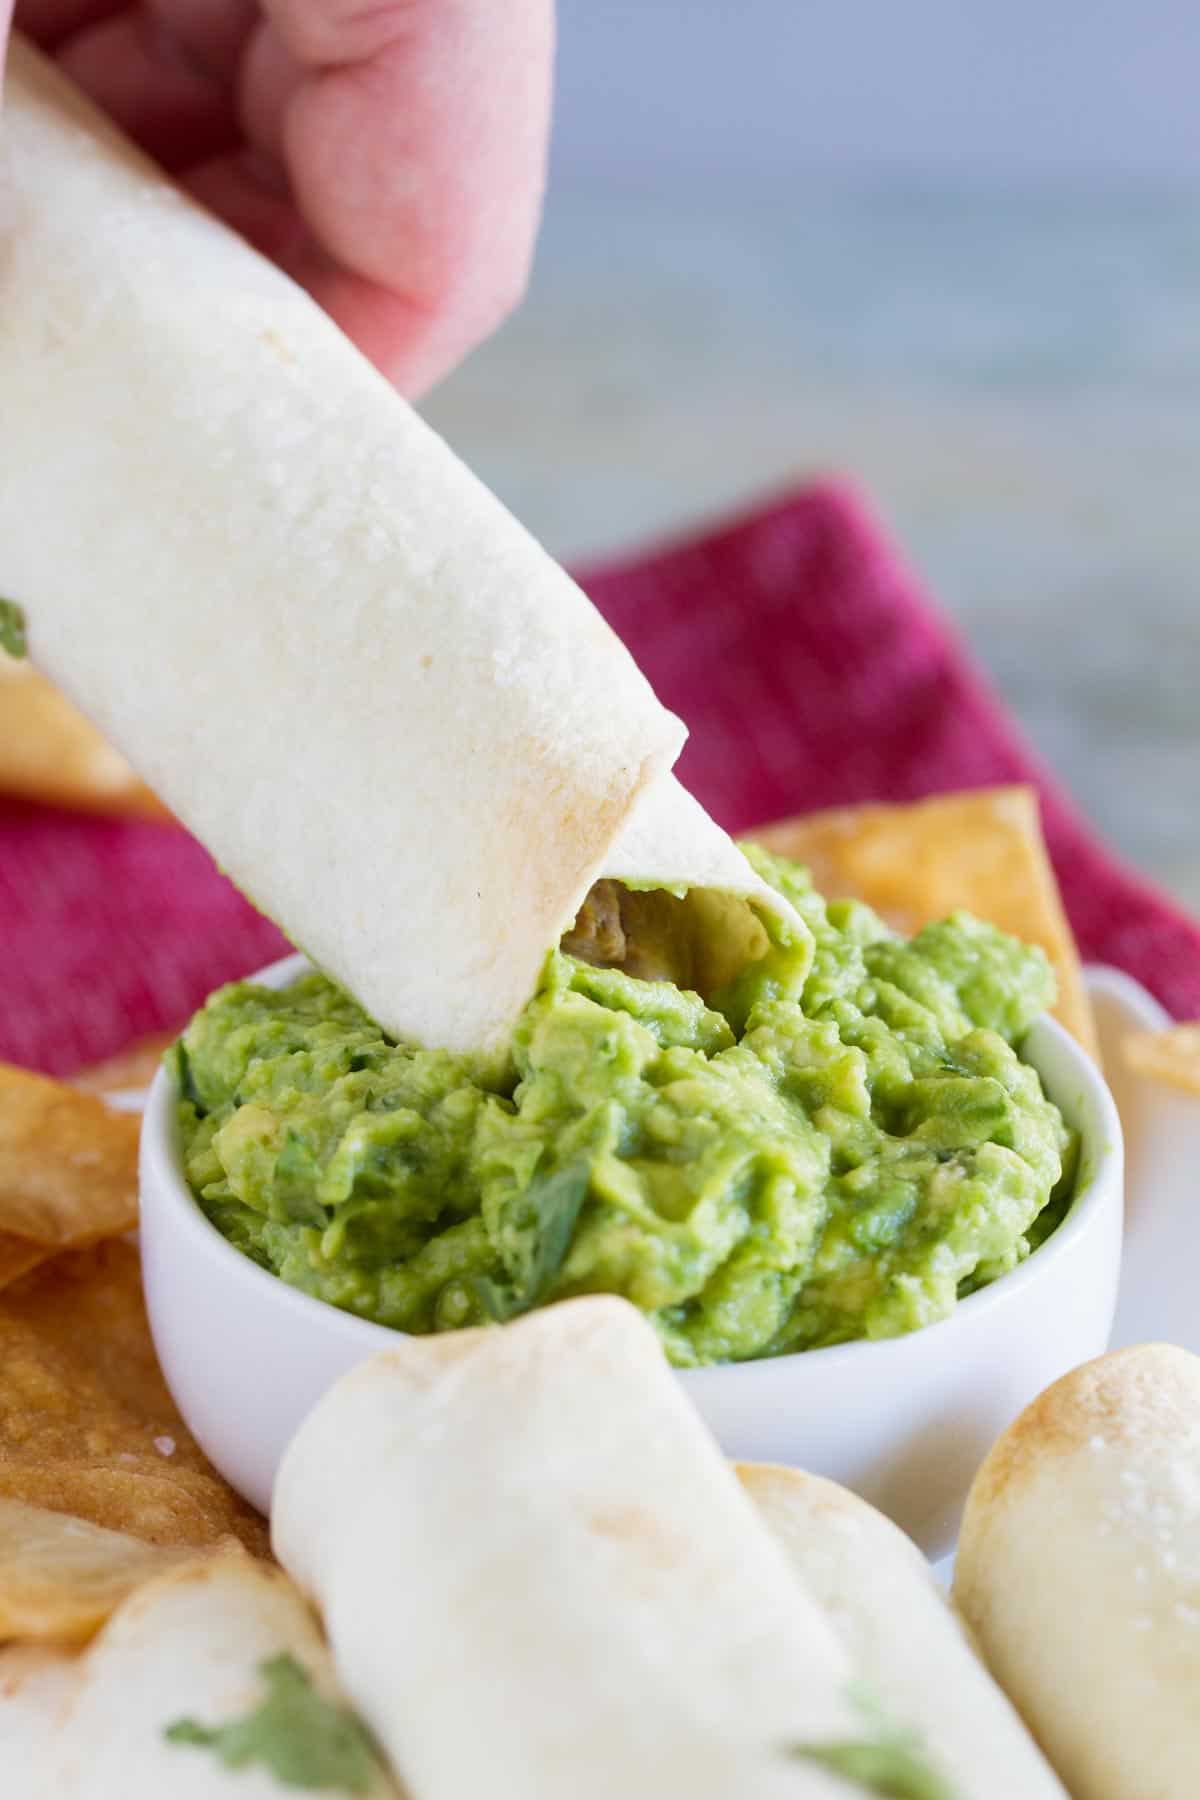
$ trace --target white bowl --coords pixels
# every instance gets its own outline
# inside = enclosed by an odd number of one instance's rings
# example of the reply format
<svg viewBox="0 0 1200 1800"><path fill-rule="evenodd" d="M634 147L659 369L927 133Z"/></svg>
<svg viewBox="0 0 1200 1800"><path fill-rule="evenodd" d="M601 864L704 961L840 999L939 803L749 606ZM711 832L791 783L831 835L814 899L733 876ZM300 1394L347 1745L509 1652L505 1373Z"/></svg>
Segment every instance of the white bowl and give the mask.
<svg viewBox="0 0 1200 1800"><path fill-rule="evenodd" d="M1105 1348L1115 1309L1122 1223L1123 1147L1117 1110L1098 1069L1061 1027L1047 1017L1034 1025L1022 1049L1066 1117L1082 1134L1080 1180L1071 1212L1050 1239L1017 1270L959 1303L951 1319L900 1338L854 1343L754 1362L680 1372L680 1378L729 1457L797 1465L833 1478L864 1495L901 1524L932 1557L949 1548L972 1475L996 1436L1049 1382ZM395 1341L396 1334L301 1293L247 1259L210 1224L188 1190L180 1161L174 1087L164 1068L150 1089L141 1139L141 1237L146 1297L158 1356L180 1411L205 1452L237 1490L265 1512L285 1445L307 1411L344 1370ZM308 965L292 956L255 977L269 986L284 987Z"/></svg>

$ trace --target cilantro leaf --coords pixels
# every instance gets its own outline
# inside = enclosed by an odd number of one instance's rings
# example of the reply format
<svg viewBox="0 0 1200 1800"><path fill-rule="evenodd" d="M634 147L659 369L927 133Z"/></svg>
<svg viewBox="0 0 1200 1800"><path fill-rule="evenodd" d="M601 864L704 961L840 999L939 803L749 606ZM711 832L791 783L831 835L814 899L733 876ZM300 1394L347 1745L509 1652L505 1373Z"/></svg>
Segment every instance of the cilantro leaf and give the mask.
<svg viewBox="0 0 1200 1800"><path fill-rule="evenodd" d="M795 1747L793 1754L859 1786L864 1792L881 1800L957 1800L953 1792L931 1766L916 1740L908 1741L896 1737L887 1739L835 1742Z"/></svg>
<svg viewBox="0 0 1200 1800"><path fill-rule="evenodd" d="M222 1726L207 1726L185 1717L166 1727L165 1736L169 1743L212 1750L229 1769L237 1770L255 1762L270 1770L284 1787L313 1790L333 1790L352 1795L365 1794L378 1767L378 1753L368 1732L353 1713L316 1693L307 1670L289 1653L283 1652L263 1662L258 1670L266 1685L266 1695L251 1712Z"/></svg>
<svg viewBox="0 0 1200 1800"><path fill-rule="evenodd" d="M167 1062L172 1074L181 1099L191 1104L200 1118L205 1117L206 1111L194 1079L194 1075L184 1039L180 1037L167 1052Z"/></svg>
<svg viewBox="0 0 1200 1800"><path fill-rule="evenodd" d="M269 1216L280 1222L304 1224L324 1229L330 1217L316 1196L315 1189L320 1172L316 1160L303 1137L290 1127L285 1131L283 1144L276 1157L274 1168L275 1189Z"/></svg>
<svg viewBox="0 0 1200 1800"><path fill-rule="evenodd" d="M0 597L0 650L15 658L23 658L27 652L25 612L15 603Z"/></svg>
<svg viewBox="0 0 1200 1800"><path fill-rule="evenodd" d="M495 1322L504 1322L532 1309L546 1298L568 1254L590 1181L590 1165L587 1157L579 1158L548 1176L532 1182L525 1196L536 1212L537 1228L529 1269L523 1283L499 1283L486 1276L477 1277L473 1285L482 1305Z"/></svg>
<svg viewBox="0 0 1200 1800"><path fill-rule="evenodd" d="M791 1746L790 1754L827 1770L879 1800L960 1800L958 1795L931 1763L921 1736L913 1730L893 1724L870 1685L856 1681L851 1687L849 1697L868 1729L862 1738Z"/></svg>

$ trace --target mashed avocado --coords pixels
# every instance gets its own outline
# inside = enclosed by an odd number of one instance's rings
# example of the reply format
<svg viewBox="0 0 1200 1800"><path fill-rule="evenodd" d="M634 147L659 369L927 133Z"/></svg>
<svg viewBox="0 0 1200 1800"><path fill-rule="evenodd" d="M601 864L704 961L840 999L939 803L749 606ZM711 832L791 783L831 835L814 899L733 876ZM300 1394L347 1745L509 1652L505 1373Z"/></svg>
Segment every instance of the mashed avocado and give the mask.
<svg viewBox="0 0 1200 1800"><path fill-rule="evenodd" d="M805 925L706 1004L695 992L555 950L515 1033L515 1079L502 1087L467 1058L393 1043L333 982L313 972L283 992L238 982L214 993L175 1049L187 1178L209 1219L241 1251L303 1291L406 1332L429 1332L512 1316L546 1300L597 1290L620 1292L650 1314L674 1363L684 1366L771 1355L863 1337L889 1337L947 1317L960 1297L1013 1268L1055 1223L1070 1182L1073 1136L1014 1047L1055 993L1045 955L962 913L902 941L861 903L823 901L801 868L750 849L760 874L793 902Z"/></svg>

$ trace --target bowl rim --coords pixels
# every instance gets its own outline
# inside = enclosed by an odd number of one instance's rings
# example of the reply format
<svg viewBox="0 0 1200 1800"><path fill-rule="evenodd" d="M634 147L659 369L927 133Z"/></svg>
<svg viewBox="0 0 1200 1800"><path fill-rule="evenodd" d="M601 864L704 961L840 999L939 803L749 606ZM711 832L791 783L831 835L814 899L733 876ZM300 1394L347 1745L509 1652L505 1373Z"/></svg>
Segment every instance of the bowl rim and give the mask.
<svg viewBox="0 0 1200 1800"><path fill-rule="evenodd" d="M890 1338L864 1338L766 1357L676 1369L690 1383L718 1382L747 1371L803 1365L828 1369L890 1350L894 1358L902 1346L924 1345L957 1327L961 1330L997 1307L1016 1302L1030 1285L1047 1278L1062 1259L1070 1255L1101 1215L1114 1181L1121 1199L1124 1149L1121 1123L1114 1098L1099 1066L1056 1019L1045 1013L1036 1020L1021 1045L1037 1034L1070 1062L1077 1091L1066 1109L1079 1118L1081 1149L1076 1191L1067 1213L1052 1235L1019 1265L958 1302L950 1317ZM182 1167L173 1077L164 1061L156 1071L146 1097L139 1155L139 1184L142 1200L149 1191L158 1216L169 1210L172 1229L182 1233L182 1243L223 1264L231 1281L249 1282L251 1293L295 1316L297 1322L364 1345L364 1355L412 1335L348 1311L294 1287L237 1250L206 1216L191 1190ZM313 966L302 953L292 953L241 979L280 989Z"/></svg>

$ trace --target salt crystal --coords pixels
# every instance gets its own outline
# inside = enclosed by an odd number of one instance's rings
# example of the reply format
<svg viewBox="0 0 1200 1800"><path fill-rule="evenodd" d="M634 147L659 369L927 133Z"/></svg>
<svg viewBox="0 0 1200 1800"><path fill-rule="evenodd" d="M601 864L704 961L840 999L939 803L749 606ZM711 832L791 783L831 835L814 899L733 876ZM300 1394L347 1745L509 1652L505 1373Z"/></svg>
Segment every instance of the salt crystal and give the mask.
<svg viewBox="0 0 1200 1800"><path fill-rule="evenodd" d="M153 1444L157 1451L165 1458L172 1456L176 1448L176 1441L168 1435L163 1435L153 1438Z"/></svg>

